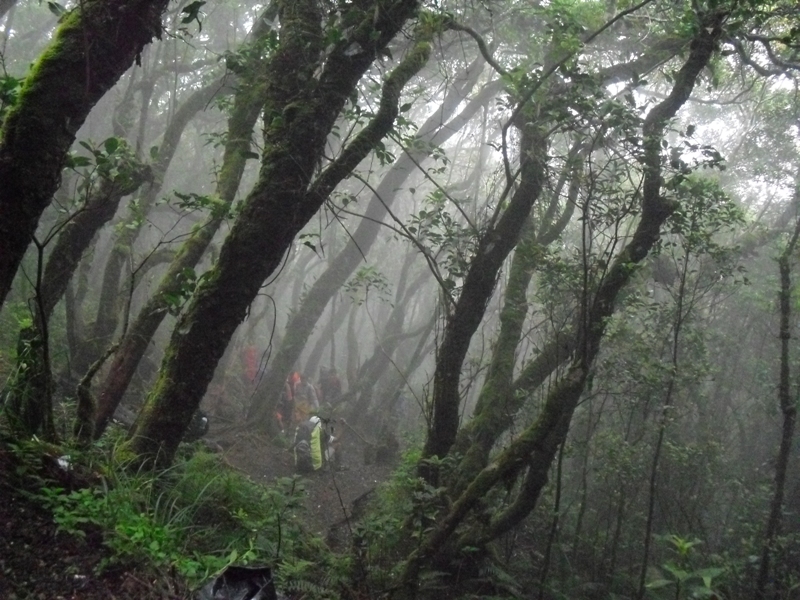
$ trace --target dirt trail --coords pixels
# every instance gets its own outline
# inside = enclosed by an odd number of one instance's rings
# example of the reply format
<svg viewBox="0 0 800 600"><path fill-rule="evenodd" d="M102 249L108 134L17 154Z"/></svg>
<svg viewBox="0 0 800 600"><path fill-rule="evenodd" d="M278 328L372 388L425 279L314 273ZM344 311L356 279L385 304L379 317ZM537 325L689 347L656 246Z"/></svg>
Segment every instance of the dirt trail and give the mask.
<svg viewBox="0 0 800 600"><path fill-rule="evenodd" d="M389 477L393 467L386 464L364 464L364 443L350 436L342 439L341 456L341 470L336 471L327 469L305 476L307 522L311 531L325 537L331 525L338 524L350 518L353 502L368 493ZM255 482L269 483L280 477L289 477L294 474L292 450L274 445L264 436L251 433L214 432L213 428L207 437L208 441L221 447L224 459L228 464L245 473Z"/></svg>

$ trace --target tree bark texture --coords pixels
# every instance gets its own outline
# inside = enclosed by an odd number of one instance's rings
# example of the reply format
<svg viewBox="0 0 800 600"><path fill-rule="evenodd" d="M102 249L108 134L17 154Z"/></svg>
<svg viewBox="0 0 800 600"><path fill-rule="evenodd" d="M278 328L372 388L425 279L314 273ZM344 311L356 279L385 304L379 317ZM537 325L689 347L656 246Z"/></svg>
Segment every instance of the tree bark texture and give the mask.
<svg viewBox="0 0 800 600"><path fill-rule="evenodd" d="M321 24L324 20L323 8L314 0L288 1L280 4L281 29L279 46L268 61L266 76L264 146L259 177L221 249L219 259L202 282L172 334L157 381L131 432L131 448L144 461L168 464L213 375L216 366L238 324L245 318L248 306L259 291L262 283L278 266L299 231L319 209L333 189L391 128L398 111L397 102L404 85L426 62L431 45L420 42L385 81L381 105L375 117L322 173L315 184L317 196L307 195L312 176L322 156L326 140L349 95L375 59L418 8L415 0L380 1L372 3L352 32L324 54L326 42Z"/></svg>
<svg viewBox="0 0 800 600"><path fill-rule="evenodd" d="M65 160L77 132L94 105L118 80L152 39L160 35L162 14L168 4L167 0L87 0L71 11L63 20L50 44L33 66L24 83L16 104L7 115L0 133L0 307L5 299L22 258L32 239L40 217L58 187Z"/></svg>
<svg viewBox="0 0 800 600"><path fill-rule="evenodd" d="M253 423L262 423L273 414L277 405L285 378L295 365L315 327L331 299L365 258L378 236L383 220L405 181L430 154L435 146L440 145L461 129L478 110L487 103L497 89L496 85L487 86L456 117L445 123L479 75L478 64L473 63L464 75L465 83L456 87L444 100L440 109L419 128L416 139L421 143L409 149L398 159L378 186L366 209L365 216L343 249L336 256L330 265L313 284L287 322L286 333L260 385L263 391L258 397L258 401L252 408L249 420Z"/></svg>
<svg viewBox="0 0 800 600"><path fill-rule="evenodd" d="M228 133L216 190L217 204L211 209L211 213L204 223L193 230L192 234L181 246L155 291L142 308L121 341L98 395L98 403L95 419L94 436L100 437L121 401L152 338L170 309L170 298L180 294L181 287L184 283L184 271L193 269L203 256L225 218L239 188L251 144L252 133L263 104L264 85L256 74L261 62L260 54L254 53L245 70L233 103L232 114L228 121ZM264 19L259 19L253 33L253 44L257 45L270 30ZM213 98L207 91L204 99L193 96L187 104L198 110ZM247 81L246 77L253 77L255 81Z"/></svg>

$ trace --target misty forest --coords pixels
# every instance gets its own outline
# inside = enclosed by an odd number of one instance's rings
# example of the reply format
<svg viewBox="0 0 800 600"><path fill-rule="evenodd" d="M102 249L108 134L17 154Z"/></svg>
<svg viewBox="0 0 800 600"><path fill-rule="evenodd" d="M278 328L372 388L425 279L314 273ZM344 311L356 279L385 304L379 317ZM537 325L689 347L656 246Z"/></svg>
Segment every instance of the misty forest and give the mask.
<svg viewBox="0 0 800 600"><path fill-rule="evenodd" d="M439 599L443 598L791 600L800 598L800 451L794 424L800 395L800 4L786 0L274 0L265 4L210 0L0 0L0 541L1 598ZM219 585L229 572L262 577L251 592L226 596Z"/></svg>

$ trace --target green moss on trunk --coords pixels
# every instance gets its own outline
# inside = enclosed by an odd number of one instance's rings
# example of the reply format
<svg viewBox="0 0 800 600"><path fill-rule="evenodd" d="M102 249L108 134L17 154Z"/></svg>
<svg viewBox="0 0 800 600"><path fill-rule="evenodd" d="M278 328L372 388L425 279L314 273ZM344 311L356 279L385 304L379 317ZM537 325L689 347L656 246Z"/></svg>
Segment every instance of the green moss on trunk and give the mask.
<svg viewBox="0 0 800 600"><path fill-rule="evenodd" d="M56 191L66 156L79 128L94 105L131 65L147 43L161 32L161 13L166 9L167 0L88 0L69 13L63 20L50 44L33 66L22 87L17 103L8 113L0 133L0 305L5 299L19 264L33 236L40 216Z"/></svg>

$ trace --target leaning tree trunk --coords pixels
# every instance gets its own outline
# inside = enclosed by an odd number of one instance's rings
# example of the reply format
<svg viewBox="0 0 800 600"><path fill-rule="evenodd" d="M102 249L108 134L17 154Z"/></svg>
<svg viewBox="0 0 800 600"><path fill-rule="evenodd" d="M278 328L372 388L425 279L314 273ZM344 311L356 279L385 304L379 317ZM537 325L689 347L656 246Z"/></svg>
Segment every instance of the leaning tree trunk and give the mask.
<svg viewBox="0 0 800 600"><path fill-rule="evenodd" d="M513 374L517 358L517 350L528 311L527 291L541 252L560 235L572 216L580 187L583 159L577 163L565 165L559 182L552 194L550 206L541 225L529 220L520 243L516 249L510 266L503 306L500 313L500 331L494 346L490 365L471 420L458 433L454 447L455 454L463 456L457 473L463 482L455 488L462 491L466 481L471 480L488 462L490 451L499 437L511 424L516 415L532 387L522 388L514 385ZM550 373L567 360L574 345L569 334L561 332L554 335L555 339L547 343L537 358L532 363L547 365L549 369L538 369L539 377L526 379L526 384L538 387ZM556 206L567 178L570 182L566 205L556 219Z"/></svg>
<svg viewBox="0 0 800 600"><path fill-rule="evenodd" d="M234 77L226 76L218 79L191 94L176 110L161 140L156 158L152 165L152 180L140 195L137 210L130 213L126 218L108 256L104 267L98 307L88 340L81 344L79 351L73 358L75 371L82 375L103 353L110 344L118 324L119 310L118 302L122 270L144 222L140 217L148 212L157 199L165 176L178 148L186 127L199 111L204 110L215 97L231 93L235 84Z"/></svg>
<svg viewBox="0 0 800 600"><path fill-rule="evenodd" d="M475 61L466 71L463 77L466 82L455 86L443 101L441 106L418 130L415 141L393 165L376 189L365 211L365 216L342 250L314 283L291 316L286 327L286 333L260 385L263 391L253 406L248 420L253 424L263 424L275 411L286 376L294 367L327 305L368 253L377 238L390 206L398 195L404 183L430 155L435 147L445 142L462 128L471 118L497 91L497 85L489 84L457 115L448 122L444 122L464 99L480 73L481 61Z"/></svg>
<svg viewBox="0 0 800 600"><path fill-rule="evenodd" d="M460 419L460 381L462 366L473 335L482 321L486 307L493 293L500 268L517 242L534 203L540 195L545 177L544 172L547 144L540 130L530 121L522 126L520 146L520 183L496 225L484 233L479 241L455 308L446 325L442 342L438 350L433 389L433 420L423 452L425 458L446 456L455 440ZM432 484L437 476L431 469L423 468L421 472Z"/></svg>
<svg viewBox="0 0 800 600"><path fill-rule="evenodd" d="M472 336L480 323L486 305L494 289L494 281L502 263L516 243L521 227L530 211L530 206L525 203L533 203L541 190L543 173L537 173L535 153L521 163L521 182L504 216L498 224L494 234L485 235L476 254L476 259L466 278L459 303L446 327L434 377L433 427L429 433L424 451L425 457L442 456L447 453L454 442L458 428L460 403L459 389L461 370ZM627 80L649 70L680 51L684 44L683 40L668 38L656 41L649 52L636 60L599 70L597 75L601 81L610 84ZM527 147L523 130L522 153L537 149ZM538 150L541 154L547 146L546 141L542 141ZM494 237L501 234L502 243L495 245ZM493 251L483 256L487 247ZM555 207L552 203L545 214ZM553 73L559 63L549 70Z"/></svg>
<svg viewBox="0 0 800 600"><path fill-rule="evenodd" d="M49 319L55 307L61 299L85 252L100 229L113 218L123 197L134 193L152 175L148 166L133 163L126 166L125 170L113 179L103 178L98 188L87 200L85 204L64 227L58 237L45 267L42 291L44 309L44 318Z"/></svg>
<svg viewBox="0 0 800 600"><path fill-rule="evenodd" d="M348 98L373 62L417 9L417 0L378 0L370 5L354 28L329 50L321 23L326 19L323 8L314 0L281 3L281 41L270 58L266 70L264 146L260 175L222 247L218 261L201 284L173 333L157 381L131 432L131 449L144 460L164 464L171 462L178 443L211 380L215 368L238 324L245 318L248 306L259 292L262 282L276 269L299 231L315 214L331 192L390 130L398 113L398 101L404 85L429 59L431 30L419 26L416 36L421 36L402 63L386 79L378 112L370 122L313 183L315 194L308 193L313 173L323 157L326 140Z"/></svg>
<svg viewBox="0 0 800 600"><path fill-rule="evenodd" d="M590 369L599 351L608 318L613 314L616 299L635 271L633 267L642 261L659 239L661 226L678 207L661 193L661 144L667 124L688 99L700 73L710 60L722 30L723 14L713 13L701 22L686 62L674 78L674 85L666 99L651 108L643 124L642 135L643 156L642 211L640 221L631 240L614 260L585 315L578 336L578 352L567 372L547 396L538 418L515 439L485 468L477 475L422 538L405 563L397 596L401 598L416 598L419 574L424 566L448 563L461 548L481 549L517 525L536 505L557 450L566 438L572 415L583 392ZM473 511L478 510L490 490L502 482L513 480L527 468L527 472L517 496L504 511L487 519L481 519L456 536L456 530Z"/></svg>
<svg viewBox="0 0 800 600"><path fill-rule="evenodd" d="M99 393L94 435L100 437L121 401L151 340L170 309L169 298L180 294L180 289L185 283L183 273L197 265L227 216L240 184L250 150L252 133L263 103L264 84L256 74L262 61L260 53L255 52L245 68L240 86L235 95L232 113L228 121L228 134L216 190L217 202L204 224L194 229L190 237L183 243L155 291L142 308L121 341ZM254 29L251 48L256 49L270 31L266 14L258 20ZM210 97L197 108L208 103Z"/></svg>
<svg viewBox="0 0 800 600"><path fill-rule="evenodd" d="M81 125L94 105L118 80L148 43L161 32L161 16L167 5L167 0L86 0L66 15L49 46L33 66L23 85L16 104L8 113L0 134L0 307L8 293L20 262L34 235L40 217L58 187L67 154Z"/></svg>
<svg viewBox="0 0 800 600"><path fill-rule="evenodd" d="M55 307L63 296L69 282L83 254L99 228L111 219L122 197L135 191L148 175L149 170L132 160L114 179L103 178L91 193L85 204L66 224L59 235L36 288L35 309L33 313L33 324L20 330L18 344L17 365L5 388L11 420L24 425L20 431L28 435L36 434L42 428L47 429L51 414L52 376L49 372L48 324Z"/></svg>

